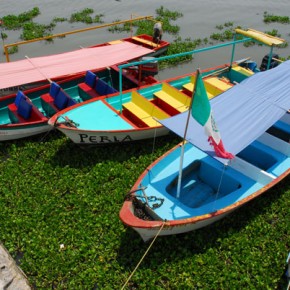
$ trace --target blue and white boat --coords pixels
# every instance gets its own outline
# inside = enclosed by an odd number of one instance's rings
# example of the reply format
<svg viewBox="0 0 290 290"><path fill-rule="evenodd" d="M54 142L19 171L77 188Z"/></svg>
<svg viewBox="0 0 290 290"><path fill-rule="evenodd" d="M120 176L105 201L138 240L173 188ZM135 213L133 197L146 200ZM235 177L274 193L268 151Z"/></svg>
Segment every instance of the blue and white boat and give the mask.
<svg viewBox="0 0 290 290"><path fill-rule="evenodd" d="M290 171L290 143L266 131L277 122L283 122L283 130L289 133L290 83L290 60L268 71L258 73L236 85L210 101L210 105L225 149L232 154L234 158L230 159L218 157L210 144L202 126L187 112L160 121L165 127L184 138L183 142L166 153L148 167L138 179L128 195L120 211L120 219L127 226L137 231L146 242L158 235L162 236L183 233L204 227L222 218L263 193L289 175Z"/></svg>

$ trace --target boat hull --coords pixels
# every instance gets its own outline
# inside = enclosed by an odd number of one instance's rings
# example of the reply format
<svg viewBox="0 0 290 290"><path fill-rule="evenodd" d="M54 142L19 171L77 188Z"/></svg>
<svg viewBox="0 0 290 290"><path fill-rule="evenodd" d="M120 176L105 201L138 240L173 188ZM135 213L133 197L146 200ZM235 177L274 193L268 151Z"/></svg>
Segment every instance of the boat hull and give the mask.
<svg viewBox="0 0 290 290"><path fill-rule="evenodd" d="M46 123L43 124L35 126L28 125L20 126L13 126L9 127L9 129L0 127L0 142L3 141L7 141L25 138L36 135L41 134L53 129L53 128Z"/></svg>
<svg viewBox="0 0 290 290"><path fill-rule="evenodd" d="M212 215L211 217L205 217L204 219L191 221L180 224L174 225L172 223L164 221L158 225L150 227L143 227L133 226L132 229L136 231L141 237L144 242L146 242L152 239L157 236L164 236L181 234L197 230L204 227L208 226L220 220L238 208L239 207L227 212L216 215ZM127 219L121 212L120 216L122 220Z"/></svg>
<svg viewBox="0 0 290 290"><path fill-rule="evenodd" d="M140 130L116 131L98 131L94 132L85 130L81 131L74 129L62 128L62 126L58 126L57 129L67 136L71 141L77 144L82 145L98 145L117 144L129 142L138 141L145 139L149 139L166 135L170 132L168 129L164 127L151 128L144 130L140 129Z"/></svg>

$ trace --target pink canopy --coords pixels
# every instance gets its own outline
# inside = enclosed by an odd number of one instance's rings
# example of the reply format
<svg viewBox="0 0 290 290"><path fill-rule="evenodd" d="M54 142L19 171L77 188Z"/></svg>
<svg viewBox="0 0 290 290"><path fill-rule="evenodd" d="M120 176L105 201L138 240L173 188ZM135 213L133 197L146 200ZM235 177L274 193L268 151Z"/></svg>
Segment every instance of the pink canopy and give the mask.
<svg viewBox="0 0 290 290"><path fill-rule="evenodd" d="M122 42L115 44L91 48L85 48L70 52L49 56L30 58L23 60L0 64L0 89L16 86L58 77L61 76L98 69L128 61L148 54L153 51L138 45L127 42Z"/></svg>

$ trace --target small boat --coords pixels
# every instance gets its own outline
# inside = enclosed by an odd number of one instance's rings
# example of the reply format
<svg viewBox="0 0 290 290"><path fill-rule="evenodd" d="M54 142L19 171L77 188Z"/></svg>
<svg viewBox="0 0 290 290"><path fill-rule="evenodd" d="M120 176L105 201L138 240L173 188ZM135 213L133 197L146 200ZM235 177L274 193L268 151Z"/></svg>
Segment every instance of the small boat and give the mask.
<svg viewBox="0 0 290 290"><path fill-rule="evenodd" d="M45 85L24 91L20 90L15 94L5 96L0 98L0 141L5 141L23 138L47 132L53 128L48 123L49 118L59 111L72 106L72 105L79 104L87 100L99 98L104 95L113 95L117 93L119 89L119 70L117 65L97 70L96 72L88 71L84 75L80 74L66 78L58 82L51 81L50 85ZM142 68L133 68L131 71L130 67L122 73L122 90L127 90L141 86L145 84L157 82L154 76L159 70L149 71L147 69L144 74Z"/></svg>
<svg viewBox="0 0 290 290"><path fill-rule="evenodd" d="M219 97L206 102L205 91L202 84L202 80L197 83L191 109L187 112L160 121L163 125L173 132L184 138L183 142L170 150L149 166L138 179L127 196L120 211L120 220L127 226L138 232L145 242L155 237L184 233L198 229L214 223L262 194L288 176L290 172L290 144L266 131L278 121L283 121L289 133L290 82L290 61L286 61L273 69L256 74L223 93Z"/></svg>
<svg viewBox="0 0 290 290"><path fill-rule="evenodd" d="M162 136L168 134L169 130L160 124L158 120L165 119L187 110L191 99L196 74L192 73L145 86L123 93L90 100L63 110L53 116L48 123L63 133L75 143L81 145L102 145L110 143L130 142L150 138ZM235 64L232 67L226 64L205 70L203 73L208 75L205 80L207 91L209 98L213 98L254 73Z"/></svg>
<svg viewBox="0 0 290 290"><path fill-rule="evenodd" d="M142 57L155 57L165 53L169 47L170 43L164 40L161 41L157 44L153 42L153 37L145 34L139 35L95 45L73 51L58 54L32 58L26 57L26 59L10 62L0 64L0 76L1 80L0 87L0 96L5 96L9 94L16 93L19 89L24 90L34 88L46 84L52 81L58 82L64 80L73 76L82 75L89 70L94 72L101 69L139 59Z"/></svg>

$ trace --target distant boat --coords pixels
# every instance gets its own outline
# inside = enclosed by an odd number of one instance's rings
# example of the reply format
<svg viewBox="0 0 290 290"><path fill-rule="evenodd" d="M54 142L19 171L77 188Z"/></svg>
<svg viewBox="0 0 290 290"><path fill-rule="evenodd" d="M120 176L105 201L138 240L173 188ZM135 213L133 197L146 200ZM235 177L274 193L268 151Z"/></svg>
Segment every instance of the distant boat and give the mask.
<svg viewBox="0 0 290 290"><path fill-rule="evenodd" d="M185 137L185 141L170 150L149 166L140 176L126 198L120 212L120 219L124 224L138 232L144 241L150 240L158 235L163 236L183 233L201 228L213 223L229 214L266 191L288 176L290 172L290 144L278 137L265 132L280 120L289 133L290 81L290 60L275 68L254 75L208 102L210 110L203 104L199 109L200 116L194 112L202 91L197 83L191 110L187 112L179 114L171 118L160 121L164 126L180 136ZM202 127L200 121L205 113L209 112L205 123ZM221 138L218 145L214 137L216 133ZM225 154L220 154L220 143Z"/></svg>
<svg viewBox="0 0 290 290"><path fill-rule="evenodd" d="M19 89L24 90L47 84L51 81L57 82L76 75L83 75L87 70L96 71L108 67L139 59L144 56L151 57L159 56L167 51L170 43L164 40L157 44L153 42L152 36L144 34L129 37L87 47L68 52L52 55L31 58L25 57L27 59L10 62L0 64L0 96L5 96L9 94L16 93Z"/></svg>

